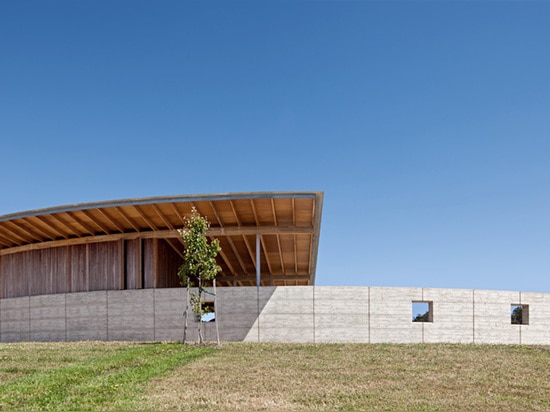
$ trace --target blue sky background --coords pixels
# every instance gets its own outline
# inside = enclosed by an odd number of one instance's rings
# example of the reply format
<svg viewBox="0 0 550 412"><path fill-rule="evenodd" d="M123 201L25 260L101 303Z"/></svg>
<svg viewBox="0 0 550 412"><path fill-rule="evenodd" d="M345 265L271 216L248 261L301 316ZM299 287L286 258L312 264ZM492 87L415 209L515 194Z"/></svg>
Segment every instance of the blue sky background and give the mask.
<svg viewBox="0 0 550 412"><path fill-rule="evenodd" d="M516 290L550 292L550 2L544 1L152 1L30 1L3 0L0 5L0 214L83 202L164 195L262 191L325 191L317 276L317 285L413 286Z"/></svg>

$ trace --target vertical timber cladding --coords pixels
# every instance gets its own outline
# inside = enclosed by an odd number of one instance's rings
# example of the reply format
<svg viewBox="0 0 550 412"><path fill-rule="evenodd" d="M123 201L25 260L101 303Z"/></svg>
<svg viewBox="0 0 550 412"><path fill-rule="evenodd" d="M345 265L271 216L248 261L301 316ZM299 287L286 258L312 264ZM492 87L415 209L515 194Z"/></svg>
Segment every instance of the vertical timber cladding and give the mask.
<svg viewBox="0 0 550 412"><path fill-rule="evenodd" d="M21 252L17 254L3 255L1 262L2 268L3 294L3 298L7 298L23 296L28 296L28 283L24 275L25 270L24 266L25 262Z"/></svg>
<svg viewBox="0 0 550 412"><path fill-rule="evenodd" d="M157 245L157 251L158 255L157 260L157 281L156 288L175 288L180 286L180 281L177 274L179 268L183 262L183 260L170 245L165 239L159 239ZM182 245L180 249L184 249Z"/></svg>
<svg viewBox="0 0 550 412"><path fill-rule="evenodd" d="M67 280L68 266L67 255L69 250L66 246L32 251L23 252L26 266L26 276L29 281L29 295L33 296L45 294L50 294L63 293L67 291Z"/></svg>
<svg viewBox="0 0 550 412"><path fill-rule="evenodd" d="M26 251L0 256L0 298L8 298L65 293L108 290L179 287L177 271L183 260L165 239L137 239L121 241L98 242Z"/></svg>
<svg viewBox="0 0 550 412"><path fill-rule="evenodd" d="M6 298L47 294L63 293L67 291L68 248L64 247L50 249L26 251L2 256L1 262L2 284L2 297Z"/></svg>
<svg viewBox="0 0 550 412"><path fill-rule="evenodd" d="M125 263L125 289L169 288L181 286L177 274L178 269L182 262L182 258L178 254L170 245L167 240L161 239L143 239L139 238L124 241Z"/></svg>
<svg viewBox="0 0 550 412"><path fill-rule="evenodd" d="M143 270L143 255L142 238L127 240L124 242L125 266L125 289L139 289L143 288L142 276Z"/></svg>
<svg viewBox="0 0 550 412"><path fill-rule="evenodd" d="M27 251L3 255L0 261L2 277L2 298L43 295L71 292L82 292L98 290L114 290L121 289L122 277L124 273L122 265L123 259L121 243L116 241L66 246Z"/></svg>
<svg viewBox="0 0 550 412"><path fill-rule="evenodd" d="M123 253L120 242L114 241L108 242L92 243L88 245L89 249L89 257L88 262L89 266L88 291L106 290L114 290L121 289L121 284L120 280L124 273L124 269L121 264L121 253Z"/></svg>
<svg viewBox="0 0 550 412"><path fill-rule="evenodd" d="M82 244L80 245L75 245L69 246L69 263L68 274L70 286L70 292L84 292L88 291L88 276L89 272L88 267L88 244Z"/></svg>
<svg viewBox="0 0 550 412"><path fill-rule="evenodd" d="M156 254L155 247L157 243L155 239L143 239L143 278L142 282L144 289L153 288L155 287L155 258Z"/></svg>

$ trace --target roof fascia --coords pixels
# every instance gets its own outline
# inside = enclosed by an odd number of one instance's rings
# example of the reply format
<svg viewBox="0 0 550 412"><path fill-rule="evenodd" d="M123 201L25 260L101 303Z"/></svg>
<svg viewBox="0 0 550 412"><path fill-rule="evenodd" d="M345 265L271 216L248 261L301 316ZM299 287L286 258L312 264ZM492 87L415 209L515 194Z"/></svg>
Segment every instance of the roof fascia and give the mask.
<svg viewBox="0 0 550 412"><path fill-rule="evenodd" d="M241 192L237 193L227 193L207 195L186 195L166 196L139 198L83 203L54 207L38 209L8 214L0 216L0 222L29 217L52 214L93 209L125 206L132 205L139 205L168 203L227 200L251 199L274 198L318 198L323 192Z"/></svg>

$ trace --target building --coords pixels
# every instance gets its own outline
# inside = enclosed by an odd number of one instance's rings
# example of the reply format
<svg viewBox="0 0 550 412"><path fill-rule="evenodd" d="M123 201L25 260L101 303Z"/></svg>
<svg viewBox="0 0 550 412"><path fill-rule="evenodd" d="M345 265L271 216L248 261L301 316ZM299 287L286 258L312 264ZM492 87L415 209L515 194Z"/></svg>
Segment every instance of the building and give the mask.
<svg viewBox="0 0 550 412"><path fill-rule="evenodd" d="M180 287L176 272L182 261L183 244L177 230L194 207L212 223L208 236L219 239L222 248L218 261L223 270L217 281L215 311L221 341L336 342L381 342L422 343L445 342L472 343L550 344L550 293L420 288L353 287L314 286L320 233L323 192L272 192L162 197L81 204L0 216L0 342L100 340L174 341L183 339L185 289ZM426 322L413 322L415 304L427 308ZM204 324L207 341L215 337L213 322ZM189 328L188 339L196 339L196 328ZM510 315L520 308L522 319Z"/></svg>
<svg viewBox="0 0 550 412"><path fill-rule="evenodd" d="M184 216L190 214L192 206L211 222L210 237L219 239L222 250L218 260L222 272L218 279L218 286L255 286L258 280L263 286L310 285L314 284L321 217L323 194L318 192L272 192L144 198L72 205L0 216L0 298L109 290L126 290L179 287L177 269L181 265L183 244L177 230L182 227Z"/></svg>

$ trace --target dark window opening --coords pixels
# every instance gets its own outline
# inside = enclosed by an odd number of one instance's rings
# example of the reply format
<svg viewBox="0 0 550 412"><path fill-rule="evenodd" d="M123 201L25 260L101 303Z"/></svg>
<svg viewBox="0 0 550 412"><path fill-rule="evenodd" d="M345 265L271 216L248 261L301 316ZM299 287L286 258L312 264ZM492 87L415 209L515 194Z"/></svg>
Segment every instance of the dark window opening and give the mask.
<svg viewBox="0 0 550 412"><path fill-rule="evenodd" d="M433 322L433 301L412 301L412 322Z"/></svg>
<svg viewBox="0 0 550 412"><path fill-rule="evenodd" d="M525 325L529 325L529 305L513 304L511 306L511 324Z"/></svg>

